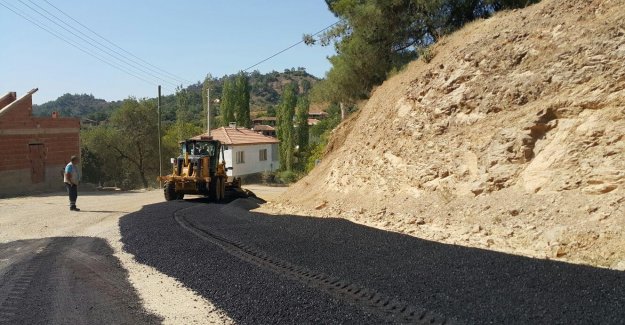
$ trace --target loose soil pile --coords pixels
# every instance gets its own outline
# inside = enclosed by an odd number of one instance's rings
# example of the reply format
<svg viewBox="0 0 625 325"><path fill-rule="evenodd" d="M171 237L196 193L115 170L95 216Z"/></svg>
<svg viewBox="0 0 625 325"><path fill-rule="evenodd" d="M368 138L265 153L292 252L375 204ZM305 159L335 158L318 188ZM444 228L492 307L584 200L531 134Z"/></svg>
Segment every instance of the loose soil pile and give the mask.
<svg viewBox="0 0 625 325"><path fill-rule="evenodd" d="M544 258L549 258L625 270L625 64L625 0L584 0L564 1L546 0L525 9L500 13L490 19L476 22L442 40L430 50L436 55L430 62L417 61L376 89L371 98L359 111L336 129L323 162L279 199L261 208L264 212L312 215L323 217L341 217L364 224L438 241Z"/></svg>

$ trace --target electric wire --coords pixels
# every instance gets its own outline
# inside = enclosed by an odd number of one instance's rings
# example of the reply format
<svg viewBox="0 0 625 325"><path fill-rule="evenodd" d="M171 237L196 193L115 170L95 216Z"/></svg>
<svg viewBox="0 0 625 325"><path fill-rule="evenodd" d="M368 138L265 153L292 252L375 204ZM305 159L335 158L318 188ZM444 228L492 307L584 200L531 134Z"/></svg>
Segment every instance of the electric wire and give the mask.
<svg viewBox="0 0 625 325"><path fill-rule="evenodd" d="M304 43L304 40L300 40L300 41L276 53L272 55L267 58L262 60L257 63L242 70L244 72L245 72L269 60L293 48L302 43ZM340 23L344 21L345 20L339 20L317 32L313 34L312 35L312 36L316 36Z"/></svg>
<svg viewBox="0 0 625 325"><path fill-rule="evenodd" d="M128 51L111 41L95 31L74 18L53 4L46 0L42 0L46 3L68 18L87 30L106 42L123 52L142 62L151 67L161 72L162 74L167 75L171 78L176 80L180 82L191 84L193 82L176 75L150 63ZM150 70L155 72L155 70Z"/></svg>
<svg viewBox="0 0 625 325"><path fill-rule="evenodd" d="M136 61L117 51L88 35L79 29L73 26L44 8L42 7L32 0L28 1L45 12L49 15L53 17L60 22L96 43L109 51L108 55L113 56L111 52L113 53L122 60L128 65L131 66L164 82L170 81L169 79L179 82L175 78L171 78L141 63ZM154 75L143 69L146 69L159 75ZM175 84L174 82L169 84Z"/></svg>
<svg viewBox="0 0 625 325"><path fill-rule="evenodd" d="M46 26L41 23L34 18L22 12L17 8L1 0L0 1L0 5L4 7L15 14L26 20L48 33L73 47L86 54L116 69L122 72L134 77L151 85L157 86L157 83L146 79L131 72L130 72L123 68L102 58L95 54L83 48L79 45L54 32L49 30ZM162 87L166 90L171 92L171 90L165 87Z"/></svg>
<svg viewBox="0 0 625 325"><path fill-rule="evenodd" d="M163 76L166 74L172 79L179 81L184 81L191 82L175 75L149 63L107 39L83 24L46 0L42 0L67 17L103 40L135 58L154 68L152 69L141 64L114 50L89 36L84 33L30 0L31 3L74 30L100 45L98 46L80 36L51 19L22 1L23 0L17 0L24 5L68 32L102 52L131 67L164 82L177 87L177 85L142 69L144 68L156 73L155 69L159 70ZM111 63L84 49L42 26L39 24L46 25L44 24L35 22L34 18L29 18L10 8L4 2L0 2L4 7L40 28L74 47L87 54L121 71L153 85L157 85L155 82L149 81L130 72L125 69ZM296 43L242 70L245 72L301 44L305 40L301 40ZM316 36L344 21L339 20L311 35ZM109 53L112 52L122 57L122 59ZM102 50L102 47L106 48L108 51ZM127 63L129 61L135 64Z"/></svg>
<svg viewBox="0 0 625 325"><path fill-rule="evenodd" d="M142 73L150 76L174 87L178 86L176 84L163 79L153 74L135 66L122 59L119 58L102 49L102 47L94 44L93 43L60 24L26 3L21 0L17 0L21 3L47 20L51 22L86 43L93 47L99 51L126 65L130 68L135 70L134 73Z"/></svg>

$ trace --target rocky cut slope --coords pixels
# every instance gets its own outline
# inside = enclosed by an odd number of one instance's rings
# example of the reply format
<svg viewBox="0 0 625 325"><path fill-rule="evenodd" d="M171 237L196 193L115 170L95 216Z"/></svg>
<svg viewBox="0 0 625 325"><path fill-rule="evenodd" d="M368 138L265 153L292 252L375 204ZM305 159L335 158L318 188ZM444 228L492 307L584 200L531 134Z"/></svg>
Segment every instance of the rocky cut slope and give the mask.
<svg viewBox="0 0 625 325"><path fill-rule="evenodd" d="M296 212L322 216L340 215L358 222L435 240L541 257L555 258L625 269L624 235L625 208L625 0L546 0L525 9L500 13L493 18L473 23L439 42L432 50L435 56L429 63L417 61L376 89L364 107L336 130L326 157L312 173L290 189L281 199L265 208L274 212Z"/></svg>

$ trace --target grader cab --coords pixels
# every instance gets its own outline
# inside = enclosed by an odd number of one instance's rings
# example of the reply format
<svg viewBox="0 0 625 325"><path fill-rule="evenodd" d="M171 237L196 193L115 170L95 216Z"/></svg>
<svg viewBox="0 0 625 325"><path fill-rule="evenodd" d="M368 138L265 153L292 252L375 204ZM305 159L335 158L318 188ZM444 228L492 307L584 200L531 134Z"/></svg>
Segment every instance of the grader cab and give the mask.
<svg viewBox="0 0 625 325"><path fill-rule="evenodd" d="M229 181L226 172L226 168L224 158L224 149L220 142L209 137L200 137L202 138L186 140L180 143L180 155L176 158L171 158L172 166L172 174L159 177L159 180L164 183L164 196L167 201L181 199L187 194L203 195L207 197L212 201L219 201L223 200L227 189L240 189L240 179L236 178ZM222 161L218 161L221 155Z"/></svg>

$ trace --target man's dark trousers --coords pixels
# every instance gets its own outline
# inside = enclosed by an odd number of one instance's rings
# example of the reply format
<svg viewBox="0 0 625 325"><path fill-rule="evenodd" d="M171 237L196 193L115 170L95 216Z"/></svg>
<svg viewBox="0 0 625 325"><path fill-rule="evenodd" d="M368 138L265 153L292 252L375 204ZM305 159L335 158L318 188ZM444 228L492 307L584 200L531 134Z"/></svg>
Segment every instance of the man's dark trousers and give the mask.
<svg viewBox="0 0 625 325"><path fill-rule="evenodd" d="M69 196L70 205L70 209L74 210L75 208L76 210L76 202L78 194L77 191L77 185L68 183L65 183L66 188Z"/></svg>

